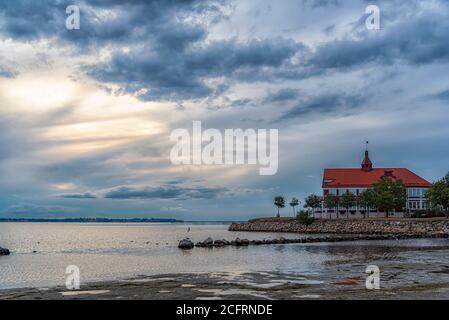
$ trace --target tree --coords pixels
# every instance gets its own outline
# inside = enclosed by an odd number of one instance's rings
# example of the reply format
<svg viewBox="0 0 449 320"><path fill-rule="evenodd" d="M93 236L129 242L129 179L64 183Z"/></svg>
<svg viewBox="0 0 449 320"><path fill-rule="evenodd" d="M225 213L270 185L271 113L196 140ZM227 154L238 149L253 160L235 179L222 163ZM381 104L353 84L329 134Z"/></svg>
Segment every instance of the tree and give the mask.
<svg viewBox="0 0 449 320"><path fill-rule="evenodd" d="M325 196L324 201L325 207L328 209L335 209L338 205L338 197L332 194L327 194L329 195ZM337 212L337 216L338 218L338 214ZM332 219L332 214L331 217Z"/></svg>
<svg viewBox="0 0 449 320"><path fill-rule="evenodd" d="M441 179L445 182L446 186L448 186L449 189L449 172L445 175L446 176Z"/></svg>
<svg viewBox="0 0 449 320"><path fill-rule="evenodd" d="M280 216L280 214L279 210L280 208L284 208L285 206L285 201L284 197L280 196L276 196L278 197L275 197L274 204L278 209L278 213L277 215L278 219Z"/></svg>
<svg viewBox="0 0 449 320"><path fill-rule="evenodd" d="M375 205L378 209L386 211L386 217L388 217L391 211L396 210L402 210L405 208L406 198L406 190L401 180L395 180L391 178L387 177L383 177L380 181L373 185L372 189L375 195Z"/></svg>
<svg viewBox="0 0 449 320"><path fill-rule="evenodd" d="M349 217L349 209L355 205L356 205L356 196L352 193L348 191L341 196L340 204L346 209L347 217L348 219Z"/></svg>
<svg viewBox="0 0 449 320"><path fill-rule="evenodd" d="M442 207L446 211L446 215L449 210L449 172L444 178L440 180L433 184L433 187L426 192L426 196L430 201L433 207Z"/></svg>
<svg viewBox="0 0 449 320"><path fill-rule="evenodd" d="M305 200L305 204L304 207L307 208L309 208L313 210L321 207L322 198L320 196L312 194L313 195L309 195Z"/></svg>
<svg viewBox="0 0 449 320"><path fill-rule="evenodd" d="M369 215L371 208L376 207L376 195L373 189L368 189L364 191L359 195L359 197L360 205L365 207L369 219Z"/></svg>
<svg viewBox="0 0 449 320"><path fill-rule="evenodd" d="M295 206L296 208L299 204L299 200L297 198L293 197L290 203L290 206L293 208L294 216L296 216Z"/></svg>
<svg viewBox="0 0 449 320"><path fill-rule="evenodd" d="M355 196L355 205L357 209L357 210L361 211L363 206L364 208L365 206L365 205L363 201L362 195L360 194L356 195ZM363 216L365 219L366 217L366 211L364 211Z"/></svg>

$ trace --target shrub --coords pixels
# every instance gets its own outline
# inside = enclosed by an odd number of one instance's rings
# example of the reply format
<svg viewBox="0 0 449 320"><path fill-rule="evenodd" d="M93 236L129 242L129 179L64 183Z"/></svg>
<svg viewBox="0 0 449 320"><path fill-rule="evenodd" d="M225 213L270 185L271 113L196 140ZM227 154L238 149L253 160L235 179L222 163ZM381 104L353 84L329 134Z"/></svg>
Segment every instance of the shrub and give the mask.
<svg viewBox="0 0 449 320"><path fill-rule="evenodd" d="M430 218L443 217L447 217L447 213L437 209L433 209L429 210L418 210L411 214L411 217L414 218Z"/></svg>
<svg viewBox="0 0 449 320"><path fill-rule="evenodd" d="M299 223L307 226L312 224L315 220L315 218L311 216L311 214L307 211L299 211L297 217Z"/></svg>

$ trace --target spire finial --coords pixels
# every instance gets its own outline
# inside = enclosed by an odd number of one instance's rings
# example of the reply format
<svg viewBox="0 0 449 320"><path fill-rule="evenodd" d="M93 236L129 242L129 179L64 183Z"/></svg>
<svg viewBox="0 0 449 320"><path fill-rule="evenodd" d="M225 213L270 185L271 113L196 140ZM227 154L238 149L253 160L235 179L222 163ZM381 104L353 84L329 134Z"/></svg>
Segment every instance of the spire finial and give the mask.
<svg viewBox="0 0 449 320"><path fill-rule="evenodd" d="M361 166L363 171L371 171L373 167L373 165L370 159L369 158L369 154L368 147L369 141L366 141L366 145L365 156Z"/></svg>

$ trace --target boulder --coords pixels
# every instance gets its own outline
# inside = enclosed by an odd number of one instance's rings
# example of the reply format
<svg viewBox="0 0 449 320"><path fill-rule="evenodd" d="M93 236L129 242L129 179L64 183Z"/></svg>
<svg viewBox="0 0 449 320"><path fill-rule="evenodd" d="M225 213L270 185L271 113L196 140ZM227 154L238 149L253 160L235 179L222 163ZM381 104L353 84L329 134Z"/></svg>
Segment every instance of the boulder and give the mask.
<svg viewBox="0 0 449 320"><path fill-rule="evenodd" d="M3 255L9 255L10 253L10 251L8 249L0 247L0 256Z"/></svg>
<svg viewBox="0 0 449 320"><path fill-rule="evenodd" d="M178 248L185 250L188 250L193 249L194 245L194 243L188 238L181 240L178 245Z"/></svg>
<svg viewBox="0 0 449 320"><path fill-rule="evenodd" d="M213 244L216 247L223 247L229 245L229 242L227 240L223 239L221 240L215 240Z"/></svg>
<svg viewBox="0 0 449 320"><path fill-rule="evenodd" d="M240 246L241 244L241 239L239 238L234 239L236 240L231 241L231 245L234 246Z"/></svg>
<svg viewBox="0 0 449 320"><path fill-rule="evenodd" d="M214 240L210 237L209 237L203 241L203 245L207 247L212 247L214 244Z"/></svg>

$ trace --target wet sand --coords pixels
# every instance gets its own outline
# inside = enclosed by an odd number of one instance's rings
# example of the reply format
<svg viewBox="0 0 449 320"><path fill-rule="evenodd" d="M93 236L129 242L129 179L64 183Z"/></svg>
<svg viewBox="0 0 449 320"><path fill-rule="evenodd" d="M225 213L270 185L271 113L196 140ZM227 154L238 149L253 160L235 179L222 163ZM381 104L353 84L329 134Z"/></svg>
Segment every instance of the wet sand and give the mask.
<svg viewBox="0 0 449 320"><path fill-rule="evenodd" d="M394 300L401 299L449 299L449 265L439 264L425 268L421 262L413 263L407 262L401 263L393 257L389 262L389 257L384 257L384 261L381 266L381 290L368 290L365 285L366 277L364 265L355 264L351 261L328 265L329 272L321 273L305 277L294 273L287 273L281 274L274 272L244 273L246 272L224 273L173 274L149 276L142 276L131 279L87 284L82 284L80 290L70 291L63 287L32 289L13 289L0 291L0 299L17 299L36 300L47 299L56 300L91 299L109 299L174 300L225 300L229 299L246 300L310 300L367 299L371 300L382 299Z"/></svg>

